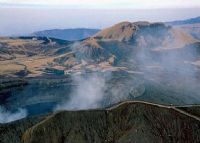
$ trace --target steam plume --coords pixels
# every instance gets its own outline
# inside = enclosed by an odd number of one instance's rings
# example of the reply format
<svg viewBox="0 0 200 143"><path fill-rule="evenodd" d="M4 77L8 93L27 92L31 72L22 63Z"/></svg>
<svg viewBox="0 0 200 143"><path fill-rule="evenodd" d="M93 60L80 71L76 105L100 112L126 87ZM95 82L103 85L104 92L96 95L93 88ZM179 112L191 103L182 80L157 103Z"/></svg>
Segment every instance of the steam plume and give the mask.
<svg viewBox="0 0 200 143"><path fill-rule="evenodd" d="M27 111L24 109L18 109L16 112L12 113L8 111L7 111L2 107L0 105L0 123L7 123L17 120L24 118L27 116Z"/></svg>
<svg viewBox="0 0 200 143"><path fill-rule="evenodd" d="M105 81L104 77L103 77L96 73L92 74L91 73L88 77L84 77L80 75L73 76L73 78L74 82L78 85L77 86L72 92L69 101L65 102L60 105L59 104L56 108L56 110L61 109L69 109L73 110L82 109L89 109L98 107L100 103L104 96Z"/></svg>

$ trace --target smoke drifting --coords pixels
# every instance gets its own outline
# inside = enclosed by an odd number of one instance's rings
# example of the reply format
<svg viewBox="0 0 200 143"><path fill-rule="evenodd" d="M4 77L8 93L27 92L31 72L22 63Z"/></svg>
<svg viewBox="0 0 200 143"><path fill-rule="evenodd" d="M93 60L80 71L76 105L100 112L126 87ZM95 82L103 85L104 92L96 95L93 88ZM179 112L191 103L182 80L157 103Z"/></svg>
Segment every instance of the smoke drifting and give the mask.
<svg viewBox="0 0 200 143"><path fill-rule="evenodd" d="M24 109L18 109L16 112L12 113L10 111L6 111L3 107L0 106L0 123L7 123L17 120L24 118L27 116L27 111Z"/></svg>
<svg viewBox="0 0 200 143"><path fill-rule="evenodd" d="M70 99L67 101L56 107L56 110L64 109L71 110L86 109L97 108L102 100L104 96L105 84L105 78L99 74L97 73L91 73L86 77L82 75L73 75L73 82L78 86L74 88L70 96Z"/></svg>
<svg viewBox="0 0 200 143"><path fill-rule="evenodd" d="M133 53L130 59L135 59L137 62L139 70L143 73L145 80L152 84L156 85L158 89L162 87L162 92L167 95L166 102L170 102L168 95L177 100L173 104L197 104L200 100L200 95L198 90L200 87L199 80L199 71L198 67L193 65L192 63L198 61L200 58L199 53L200 55L199 45L197 41L188 35L183 32L173 28L169 27L167 30L163 31L159 30L163 33L158 33L155 26L155 29L151 28L151 31L147 30L142 31L142 34L135 37L138 40L135 48L139 49L137 53ZM163 97L159 93L159 97ZM150 35L149 33L155 33ZM154 102L154 100L151 101Z"/></svg>
<svg viewBox="0 0 200 143"><path fill-rule="evenodd" d="M173 28L165 26L164 24L153 24L149 26L143 27L134 35L133 39L129 44L133 52L129 52L130 55L125 55L128 61L126 61L128 65L135 65L132 67L126 67L130 70L135 71L139 71L143 76L135 74L131 74L125 73L126 76L131 76L127 80L123 77L115 81L114 78L119 77L112 74L106 77L106 78L100 74L96 73L79 75L73 75L73 80L76 85L71 94L69 99L56 107L56 110L65 109L69 110L88 109L107 106L111 104L126 100L137 100L138 96L140 100L146 100L146 101L169 104L193 104L200 101L200 95L198 91L200 86L197 76L198 72L191 62L198 60L199 56L198 49L195 45L195 41L180 31L173 30ZM83 58L93 59L95 57L86 55L91 52L78 51L86 48L79 49L81 46L80 42L73 45L72 50L81 52L75 56L79 60ZM146 86L150 85L153 85L156 89L146 91ZM117 46L113 48L116 51L122 48ZM119 57L124 55L114 56L119 59L118 64L121 62ZM163 95L165 100L161 101ZM153 95L150 97L145 97L148 95ZM123 61L125 57L121 57ZM159 93L155 92L159 89ZM104 48L109 48L104 45Z"/></svg>

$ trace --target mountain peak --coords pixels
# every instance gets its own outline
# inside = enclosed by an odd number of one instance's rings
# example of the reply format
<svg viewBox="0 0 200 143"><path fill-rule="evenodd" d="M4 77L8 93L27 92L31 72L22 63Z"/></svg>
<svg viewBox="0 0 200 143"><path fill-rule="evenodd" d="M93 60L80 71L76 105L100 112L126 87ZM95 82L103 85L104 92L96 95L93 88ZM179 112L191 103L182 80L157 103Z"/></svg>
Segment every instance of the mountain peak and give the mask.
<svg viewBox="0 0 200 143"><path fill-rule="evenodd" d="M152 27L157 28L161 28L165 29L168 27L163 23L151 23L144 21L140 21L132 23L130 22L125 21L114 25L114 26L107 28L97 33L93 36L95 39L106 40L111 40L122 41L126 42L131 40L138 30L142 29L143 28L150 28Z"/></svg>
<svg viewBox="0 0 200 143"><path fill-rule="evenodd" d="M98 39L109 40L125 41L129 41L134 33L136 31L137 27L134 23L128 22L123 22L119 23L109 28L107 28L101 31L94 35L94 38Z"/></svg>
<svg viewBox="0 0 200 143"><path fill-rule="evenodd" d="M82 42L82 46L86 47L90 46L88 47L96 48L100 48L100 45L97 43L96 38L95 40L92 36L91 38L89 38L85 40Z"/></svg>

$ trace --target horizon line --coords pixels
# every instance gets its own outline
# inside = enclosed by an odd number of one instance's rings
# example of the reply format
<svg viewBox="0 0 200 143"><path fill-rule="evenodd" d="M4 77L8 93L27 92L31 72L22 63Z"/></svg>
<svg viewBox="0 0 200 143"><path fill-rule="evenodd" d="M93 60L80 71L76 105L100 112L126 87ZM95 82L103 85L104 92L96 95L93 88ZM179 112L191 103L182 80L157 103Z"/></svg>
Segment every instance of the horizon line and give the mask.
<svg viewBox="0 0 200 143"><path fill-rule="evenodd" d="M120 6L118 5L104 5L104 8L103 5L98 6L96 5L90 5L70 4L66 5L56 4L52 5L44 4L18 4L14 3L12 4L8 3L4 3L0 2L0 8L8 8L12 7L17 8L37 8L54 9L72 9L88 10L86 9L91 10L89 9L94 10L92 9L99 10L161 10L178 9L176 10L185 9L200 9L200 6L185 7L175 7L177 6L169 7L141 7L143 8L127 6L125 8L125 5Z"/></svg>

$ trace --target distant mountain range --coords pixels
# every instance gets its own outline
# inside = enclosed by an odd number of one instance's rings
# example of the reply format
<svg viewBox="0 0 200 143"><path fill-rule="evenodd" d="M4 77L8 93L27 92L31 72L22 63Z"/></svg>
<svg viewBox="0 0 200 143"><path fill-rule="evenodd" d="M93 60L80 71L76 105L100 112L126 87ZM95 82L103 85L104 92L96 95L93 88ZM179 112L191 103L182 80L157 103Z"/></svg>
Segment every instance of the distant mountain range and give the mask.
<svg viewBox="0 0 200 143"><path fill-rule="evenodd" d="M100 29L82 28L77 28L73 29L55 29L40 31L35 32L30 35L31 36L43 37L47 37L59 39L71 41L73 41L85 39L94 35L100 31ZM179 27L189 34L193 36L194 37L199 40L200 38L200 15L199 17L187 19L185 20L179 20L175 21L167 22L165 24L173 26Z"/></svg>
<svg viewBox="0 0 200 143"><path fill-rule="evenodd" d="M168 22L165 24L176 25L180 25L191 24L195 24L200 23L200 15L199 17L187 19L185 20L181 20Z"/></svg>
<svg viewBox="0 0 200 143"><path fill-rule="evenodd" d="M44 37L49 37L59 39L72 41L84 39L89 37L95 34L100 30L98 29L92 29L82 28L79 28L75 29L56 29L40 31L32 33L31 36Z"/></svg>
<svg viewBox="0 0 200 143"><path fill-rule="evenodd" d="M181 30L189 34L195 38L195 39L200 40L200 17L195 17L197 18L194 18L183 20L169 22L165 23L168 25L172 25L171 26L180 28Z"/></svg>

